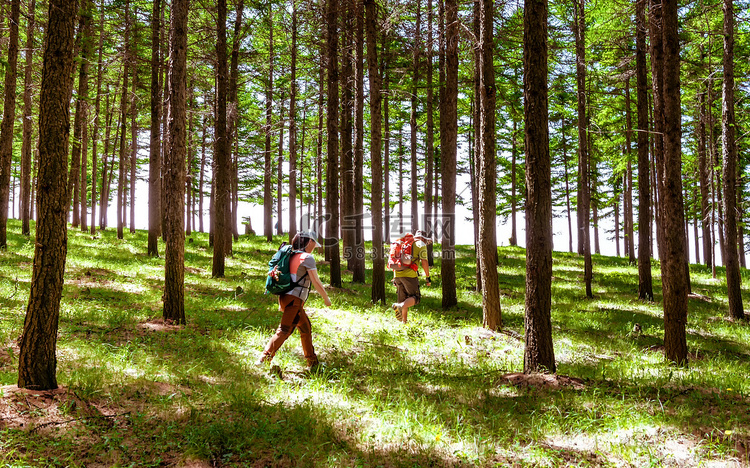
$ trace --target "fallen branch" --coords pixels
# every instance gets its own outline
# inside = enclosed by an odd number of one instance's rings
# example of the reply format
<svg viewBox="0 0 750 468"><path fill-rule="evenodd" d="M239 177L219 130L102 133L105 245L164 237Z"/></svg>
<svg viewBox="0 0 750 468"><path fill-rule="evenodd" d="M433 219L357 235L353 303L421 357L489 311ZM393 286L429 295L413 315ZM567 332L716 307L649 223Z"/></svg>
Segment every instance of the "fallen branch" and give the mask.
<svg viewBox="0 0 750 468"><path fill-rule="evenodd" d="M42 424L34 427L28 432L32 433L39 429L50 426L64 425L73 422L80 421L92 419L108 419L126 415L130 414L130 412L125 412L125 413L110 415L88 416L77 418L72 419L65 421L55 421Z"/></svg>

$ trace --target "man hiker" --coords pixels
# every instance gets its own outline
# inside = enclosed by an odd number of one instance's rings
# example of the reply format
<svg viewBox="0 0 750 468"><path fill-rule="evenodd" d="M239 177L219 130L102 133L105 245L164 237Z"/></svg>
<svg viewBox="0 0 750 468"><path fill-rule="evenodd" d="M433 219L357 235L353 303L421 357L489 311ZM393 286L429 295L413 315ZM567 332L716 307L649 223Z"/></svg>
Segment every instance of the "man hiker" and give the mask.
<svg viewBox="0 0 750 468"><path fill-rule="evenodd" d="M418 264L421 264L426 277L426 286L431 286L426 242L429 242L424 231L418 230L414 235L410 234L405 235L393 243L389 254L388 267L394 271L394 282L397 292L397 302L392 304L397 320L407 324L409 308L418 304L421 298L418 274Z"/></svg>

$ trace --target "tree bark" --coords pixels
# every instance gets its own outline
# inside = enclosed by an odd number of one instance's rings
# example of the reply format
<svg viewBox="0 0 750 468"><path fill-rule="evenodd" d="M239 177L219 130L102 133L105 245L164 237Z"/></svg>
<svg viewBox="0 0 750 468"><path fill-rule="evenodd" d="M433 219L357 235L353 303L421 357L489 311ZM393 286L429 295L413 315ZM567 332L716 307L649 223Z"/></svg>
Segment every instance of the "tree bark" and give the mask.
<svg viewBox="0 0 750 468"><path fill-rule="evenodd" d="M158 240L161 234L161 223L162 217L161 196L161 134L160 130L161 120L161 90L159 77L160 65L160 51L161 39L160 35L161 27L160 20L161 0L154 0L151 17L151 38L152 42L151 67L150 110L149 187L149 218L147 253L151 256L158 256Z"/></svg>
<svg viewBox="0 0 750 468"><path fill-rule="evenodd" d="M723 30L724 35L722 99L722 142L723 164L722 169L724 184L725 239L726 243L725 252L727 289L729 308L729 316L733 319L741 319L745 317L741 293L739 257L737 246L738 241L737 230L737 172L738 154L736 138L736 125L734 97L735 80L734 75L734 49L735 45L734 32L734 0L723 0L723 11L724 15Z"/></svg>
<svg viewBox="0 0 750 468"><path fill-rule="evenodd" d="M25 54L24 87L23 100L24 104L23 133L23 140L21 154L21 213L22 226L21 233L26 236L30 235L31 201L31 184L32 176L31 172L32 160L32 76L34 37L36 27L35 18L36 0L31 0L29 4L26 47Z"/></svg>
<svg viewBox="0 0 750 468"><path fill-rule="evenodd" d="M364 124L364 13L362 0L355 0L355 16L356 20L355 31L355 93L354 126L355 130L354 141L354 212L355 216L354 225L355 232L352 271L352 282L357 283L365 283L365 256L366 258L364 234Z"/></svg>
<svg viewBox="0 0 750 468"><path fill-rule="evenodd" d="M276 160L276 210L277 214L276 231L276 235L282 235L284 231L283 228L283 189L284 175L283 171L284 137L284 132L285 120L284 113L285 109L284 104L284 93L282 89L279 99L279 113L278 156Z"/></svg>
<svg viewBox="0 0 750 468"><path fill-rule="evenodd" d="M119 153L118 176L117 218L117 239L124 239L123 224L123 213L125 202L124 192L126 187L125 182L125 136L127 121L126 117L128 97L129 59L129 41L130 19L130 1L126 0L125 11L125 21L123 67L123 80L122 95L120 105L120 142Z"/></svg>
<svg viewBox="0 0 750 468"><path fill-rule="evenodd" d="M271 153L272 114L273 110L273 85L274 63L273 16L273 10L270 5L267 14L269 37L269 67L266 88L266 103L265 101L266 112L265 145L264 156L264 187L263 191L264 221L264 235L266 238L266 242L272 242L273 238L273 199L271 189L272 182Z"/></svg>
<svg viewBox="0 0 750 468"><path fill-rule="evenodd" d="M230 161L227 134L227 83L228 79L226 26L227 12L226 0L218 0L217 39L216 47L217 55L217 78L215 132L215 163L216 170L215 199L213 216L214 238L214 245L212 267L212 278L222 278L225 274L225 264L227 232L227 214L229 210L229 189Z"/></svg>
<svg viewBox="0 0 750 468"><path fill-rule="evenodd" d="M341 277L340 254L338 234L339 230L339 176L339 146L338 111L339 105L338 26L339 0L327 0L326 21L328 45L327 61L328 104L326 125L327 129L326 201L326 233L325 246L330 263L330 284L335 287L342 287Z"/></svg>
<svg viewBox="0 0 750 468"><path fill-rule="evenodd" d="M4 95L3 118L0 124L0 249L7 249L7 227L10 190L11 171L13 147L16 98L17 65L19 34L20 0L12 0L10 4L11 10L9 20L8 62L6 68L4 84Z"/></svg>
<svg viewBox="0 0 750 468"><path fill-rule="evenodd" d="M371 210L373 218L372 245L373 243L372 255L373 265L371 299L373 303L380 302L383 306L386 302L385 285L385 268L383 244L382 214L383 210L382 199L382 187L383 181L381 156L382 140L381 115L381 77L378 62L378 54L377 33L379 29L375 0L364 0L366 15L366 23L368 71L370 88L370 153L372 172Z"/></svg>
<svg viewBox="0 0 750 468"><path fill-rule="evenodd" d="M556 368L552 338L551 312L552 247L551 163L549 149L548 108L548 62L547 27L548 5L546 0L524 0L524 102L527 198L526 211L526 260L525 333L524 372L556 372Z"/></svg>
<svg viewBox="0 0 750 468"><path fill-rule="evenodd" d="M483 317L483 327L492 330L497 330L503 327L502 320L497 267L496 212L496 181L497 177L496 164L496 89L493 54L494 46L493 22L494 14L493 0L483 0L479 2L480 22L479 51L480 55L479 94L479 133L476 144L480 144L479 158L477 166L477 191L479 210L479 249L482 293Z"/></svg>
<svg viewBox="0 0 750 468"><path fill-rule="evenodd" d="M352 21L354 0L344 0L341 4L342 23L340 35L344 40L341 53L341 80L340 146L341 212L340 216L343 245L343 257L346 261L348 271L353 268L354 258L353 247L355 236L353 219L354 205L354 169L352 137L353 133L353 99L354 95L353 82L353 56L352 52L353 44L353 34Z"/></svg>
<svg viewBox="0 0 750 468"><path fill-rule="evenodd" d="M625 95L627 128L626 135L627 173L624 179L626 185L624 214L625 222L624 243L626 247L629 264L636 264L636 257L634 243L633 214L633 202L632 195L633 191L632 164L632 121L630 85L630 78L626 82L626 91Z"/></svg>
<svg viewBox="0 0 750 468"><path fill-rule="evenodd" d="M442 101L441 124L443 131L441 131L442 205L442 304L443 310L457 305L455 254L455 227L456 218L455 213L456 197L457 109L458 81L458 6L456 0L445 0L446 39L445 68L445 89Z"/></svg>
<svg viewBox="0 0 750 468"><path fill-rule="evenodd" d="M204 213L204 184L205 176L206 154L206 134L208 125L207 122L207 117L204 116L202 123L201 152L201 158L199 180L199 190L198 188L199 196L198 206L199 212L199 230L201 233L205 232L204 227L203 215Z"/></svg>
<svg viewBox="0 0 750 468"><path fill-rule="evenodd" d="M98 168L98 155L97 151L99 136L100 114L103 74L103 58L104 36L104 5L103 0L100 0L100 4L99 8L100 12L99 38L97 68L97 89L96 93L94 115L95 113L92 135L92 147L91 204L90 233L93 237L96 233L97 218L96 216L97 208L97 190ZM102 172L103 177L105 172Z"/></svg>
<svg viewBox="0 0 750 468"><path fill-rule="evenodd" d="M69 115L73 81L74 29L78 4L75 0L50 0L46 33L40 97L39 124L39 163L37 203L38 211L38 220L36 228L36 242L30 292L22 336L20 342L18 387L36 390L48 390L57 388L56 371L56 348L60 307L67 251L68 171Z"/></svg>
<svg viewBox="0 0 750 468"><path fill-rule="evenodd" d="M664 334L665 356L668 361L683 365L687 363L688 357L687 352L686 331L688 308L688 284L685 265L685 248L684 215L681 182L681 119L680 96L680 57L679 52L677 0L665 0L661 3L664 56L663 92L664 104L664 153L661 170L656 173L662 177L660 199L662 207L663 236L661 262L665 336Z"/></svg>
<svg viewBox="0 0 750 468"><path fill-rule="evenodd" d="M433 44L433 5L432 0L427 0L427 30L426 47L427 63L426 78L427 82L426 89L426 154L425 183L424 194L425 202L424 206L425 218L425 231L431 239L433 235L433 227L434 223L432 206L433 202L433 178L435 151L434 150L434 139L433 76L434 72L433 65L433 57L434 53ZM428 260L431 267L433 262L432 253L432 244L428 244L428 252L429 256Z"/></svg>
<svg viewBox="0 0 750 468"><path fill-rule="evenodd" d="M567 213L568 230L569 238L569 252L573 253L573 237L572 235L573 231L572 226L570 197L570 188L568 164L567 142L565 130L565 120L563 116L561 123L562 142L563 162L565 178L566 205ZM514 135L516 126L515 121L514 122Z"/></svg>
<svg viewBox="0 0 750 468"><path fill-rule="evenodd" d="M81 75L79 81L79 99L81 103L81 109L82 117L80 138L81 152L81 164L79 176L80 210L80 226L82 232L88 232L87 218L88 214L87 191L88 159L88 141L89 103L90 98L89 93L89 63L92 53L93 39L91 34L93 14L93 6L91 0L81 0L81 13L83 20L84 29L82 34L81 49Z"/></svg>
<svg viewBox="0 0 750 468"><path fill-rule="evenodd" d="M238 187L239 183L238 166L239 157L238 144L237 122L239 115L238 83L239 79L239 58L240 46L244 35L242 30L244 10L244 0L238 0L233 35L233 42L230 63L228 93L229 104L227 128L227 149L230 167L229 174L229 198L227 210L227 220L225 246L225 255L231 255L233 251L233 240L239 240L238 221L238 206L239 200ZM233 157L230 149L234 147Z"/></svg>
<svg viewBox="0 0 750 468"><path fill-rule="evenodd" d="M639 299L649 301L653 301L651 266L651 204L649 141L649 107L647 83L646 38L645 4L649 0L636 0L636 65L637 113L638 179L638 195L639 205L638 214L639 232L638 249Z"/></svg>
<svg viewBox="0 0 750 468"><path fill-rule="evenodd" d="M69 195L72 196L72 206L70 200L69 203L72 209L71 218L71 225L75 228L79 226L80 222L79 202L80 198L80 187L79 180L81 169L81 149L82 129L86 121L85 110L85 98L83 92L88 90L87 75L88 60L81 60L79 70L74 123L70 164L69 178L68 183L70 187ZM79 22L75 48L83 54L82 44L88 41L86 37L88 33L87 22L88 24L87 16L78 11L78 16Z"/></svg>
<svg viewBox="0 0 750 468"><path fill-rule="evenodd" d="M575 27L576 63L578 122L579 152L579 180L580 180L578 209L579 241L579 254L584 255L584 276L586 297L593 298L592 286L593 272L590 245L590 219L591 203L589 173L590 165L588 147L586 105L586 69L585 46L585 0L575 0Z"/></svg>
<svg viewBox="0 0 750 468"><path fill-rule="evenodd" d="M166 224L165 271L163 319L167 322L182 324L186 322L184 302L184 246L185 242L184 225L185 168L186 154L186 119L187 37L188 0L172 0L171 15L171 28L169 76L169 102L167 119L169 132L168 149L165 153L165 171L164 176Z"/></svg>
<svg viewBox="0 0 750 468"><path fill-rule="evenodd" d="M298 165L297 156L297 126L296 122L297 112L297 18L297 9L296 2L292 2L292 28L291 51L291 68L290 72L291 76L290 91L289 118L289 242L291 242L297 231L297 182Z"/></svg>
<svg viewBox="0 0 750 468"><path fill-rule="evenodd" d="M135 200L136 176L137 162L138 140L138 104L137 91L139 87L139 76L137 68L138 54L138 45L139 41L138 34L138 28L133 28L133 43L135 44L134 57L134 63L132 81L131 101L130 105L131 115L131 138L130 157L128 167L130 173L129 178L129 205L125 205L129 207L129 232L134 235L135 231ZM127 217L124 209L123 216L123 220ZM138 11L136 6L135 16L137 16Z"/></svg>
<svg viewBox="0 0 750 468"><path fill-rule="evenodd" d="M384 243L391 244L391 225L390 184L390 123L389 100L389 61L388 36L386 32L383 37L384 46L383 71L382 75L384 80L383 89L384 87L383 100L384 140L383 173L384 222Z"/></svg>
<svg viewBox="0 0 750 468"><path fill-rule="evenodd" d="M411 207L410 206L411 216L410 231L413 233L419 229L418 200L418 186L417 181L419 180L417 160L417 144L418 134L417 120L418 84L420 79L421 39L421 0L415 0L416 4L415 29L412 51L412 79L411 102L410 125L410 145L411 165L410 174L411 185L410 189Z"/></svg>
<svg viewBox="0 0 750 468"><path fill-rule="evenodd" d="M706 267L711 268L713 261L713 251L711 231L711 211L709 203L710 193L710 181L709 183L710 170L707 158L706 123L706 113L705 92L700 91L698 97L698 102L697 141L698 163L699 180L701 201L701 224L703 239L703 254Z"/></svg>

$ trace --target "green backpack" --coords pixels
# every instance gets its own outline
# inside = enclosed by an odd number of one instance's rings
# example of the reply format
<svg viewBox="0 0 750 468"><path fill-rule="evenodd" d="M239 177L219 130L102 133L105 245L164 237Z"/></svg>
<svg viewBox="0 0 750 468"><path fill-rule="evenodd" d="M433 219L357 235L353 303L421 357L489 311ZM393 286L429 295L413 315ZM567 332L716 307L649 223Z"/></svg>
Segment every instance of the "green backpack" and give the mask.
<svg viewBox="0 0 750 468"><path fill-rule="evenodd" d="M269 262L269 267L266 282L266 293L270 293L278 295L286 294L298 286L301 281L308 274L306 273L296 281L292 281L292 275L290 271L290 263L293 255L304 251L294 250L291 245L284 245L277 251Z"/></svg>

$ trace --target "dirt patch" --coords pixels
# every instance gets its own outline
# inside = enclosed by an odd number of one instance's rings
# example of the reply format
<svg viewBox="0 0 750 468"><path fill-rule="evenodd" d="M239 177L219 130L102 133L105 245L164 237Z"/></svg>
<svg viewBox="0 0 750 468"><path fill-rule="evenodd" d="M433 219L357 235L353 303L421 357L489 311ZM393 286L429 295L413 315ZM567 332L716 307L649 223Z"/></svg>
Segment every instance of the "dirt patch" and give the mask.
<svg viewBox="0 0 750 468"><path fill-rule="evenodd" d="M584 381L578 378L560 375L535 373L530 374L518 373L511 373L500 376L498 380L498 384L509 384L516 387L521 388L550 389L572 388L576 390L581 390L586 387Z"/></svg>
<svg viewBox="0 0 750 468"><path fill-rule="evenodd" d="M139 324L138 327L143 330L148 331L163 331L161 332L172 331L182 329L182 325L177 325L169 321L166 321L162 318L156 318Z"/></svg>
<svg viewBox="0 0 750 468"><path fill-rule="evenodd" d="M54 390L37 391L20 388L14 385L0 387L0 428L7 429L20 429L32 432L43 431L51 431L55 429L85 422L110 426L114 424L117 417L123 415L106 410L79 398L74 392L64 387L60 387Z"/></svg>

